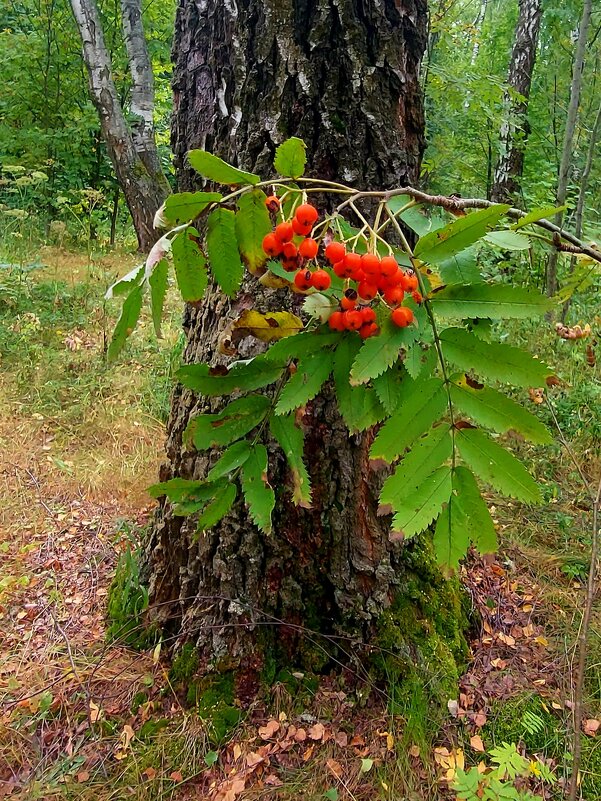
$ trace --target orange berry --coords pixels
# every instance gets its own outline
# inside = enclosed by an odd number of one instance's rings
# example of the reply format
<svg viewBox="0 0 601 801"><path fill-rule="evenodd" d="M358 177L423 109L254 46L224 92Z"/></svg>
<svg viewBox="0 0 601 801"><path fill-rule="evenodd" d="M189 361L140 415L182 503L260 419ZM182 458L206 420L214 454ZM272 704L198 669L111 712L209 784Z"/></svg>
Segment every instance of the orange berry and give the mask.
<svg viewBox="0 0 601 801"><path fill-rule="evenodd" d="M281 204L279 198L274 195L266 197L265 204L268 210L272 212L279 210Z"/></svg>
<svg viewBox="0 0 601 801"><path fill-rule="evenodd" d="M299 270L296 274L294 278L294 283L296 287L302 291L306 291L311 288L312 284L312 274L310 270Z"/></svg>
<svg viewBox="0 0 601 801"><path fill-rule="evenodd" d="M357 290L359 297L365 300L371 301L377 296L378 290L376 285L366 280L359 282Z"/></svg>
<svg viewBox="0 0 601 801"><path fill-rule="evenodd" d="M361 267L366 276L379 276L381 272L380 265L380 259L376 254L366 253L361 257Z"/></svg>
<svg viewBox="0 0 601 801"><path fill-rule="evenodd" d="M415 292L412 292L412 297L415 302L419 305L423 302L423 298L421 294L417 291L413 291Z"/></svg>
<svg viewBox="0 0 601 801"><path fill-rule="evenodd" d="M406 307L401 306L393 310L391 317L393 323L399 327L406 327L412 322L414 318L412 310Z"/></svg>
<svg viewBox="0 0 601 801"><path fill-rule="evenodd" d="M372 307L367 306L361 309L361 313L364 324L367 323L371 323L376 321L376 313Z"/></svg>
<svg viewBox="0 0 601 801"><path fill-rule="evenodd" d="M313 259L317 255L319 246L316 240L311 238L306 238L301 243L299 247L299 252L302 257L308 259Z"/></svg>
<svg viewBox="0 0 601 801"><path fill-rule="evenodd" d="M311 232L313 226L312 224L306 225L301 224L295 216L291 223L295 235L308 236Z"/></svg>
<svg viewBox="0 0 601 801"><path fill-rule="evenodd" d="M345 293L341 300L341 307L345 310L350 310L354 309L357 303L357 292L353 289L349 289Z"/></svg>
<svg viewBox="0 0 601 801"><path fill-rule="evenodd" d="M345 320L342 311L334 311L330 316L328 320L329 327L333 330L338 331L342 331L346 329Z"/></svg>
<svg viewBox="0 0 601 801"><path fill-rule="evenodd" d="M317 209L310 204L306 203L301 205L296 209L295 216L299 223L306 226L313 225L317 220L319 215Z"/></svg>
<svg viewBox="0 0 601 801"><path fill-rule="evenodd" d="M359 333L362 339L368 338L378 333L378 325L374 322L368 322L363 324L359 330Z"/></svg>
<svg viewBox="0 0 601 801"><path fill-rule="evenodd" d="M402 280L402 284L404 291L411 292L417 290L419 287L419 282L416 275L413 271L403 272Z"/></svg>
<svg viewBox="0 0 601 801"><path fill-rule="evenodd" d="M342 260L333 265L333 273L340 278L346 278L350 277L348 270L345 263L345 260Z"/></svg>
<svg viewBox="0 0 601 801"><path fill-rule="evenodd" d="M385 278L384 281L388 287L401 285L402 286L404 279L405 274L403 270L398 267L397 268L396 272L391 276Z"/></svg>
<svg viewBox="0 0 601 801"><path fill-rule="evenodd" d="M385 278L391 278L396 275L398 269L398 265L395 258L392 256L387 256L381 259L380 265L380 269L381 275Z"/></svg>
<svg viewBox="0 0 601 801"><path fill-rule="evenodd" d="M276 226L274 233L281 243L286 243L292 240L294 233L292 225L290 222L282 222Z"/></svg>
<svg viewBox="0 0 601 801"><path fill-rule="evenodd" d="M296 245L292 242L287 242L283 245L282 250L283 254L286 259L296 259L298 256L298 250Z"/></svg>
<svg viewBox="0 0 601 801"><path fill-rule="evenodd" d="M358 311L352 310L343 312L343 315L345 323L345 327L349 330L359 330L363 323L363 319L361 313Z"/></svg>
<svg viewBox="0 0 601 801"><path fill-rule="evenodd" d="M278 256L282 251L282 244L276 237L273 233L271 233L266 235L263 239L262 244L263 249L266 254L272 257Z"/></svg>
<svg viewBox="0 0 601 801"><path fill-rule="evenodd" d="M325 290L329 288L331 284L331 278L328 272L322 269L317 269L312 275L311 286L318 290Z"/></svg>
<svg viewBox="0 0 601 801"><path fill-rule="evenodd" d="M325 256L328 261L333 265L340 261L345 257L346 253L346 248L342 243L334 241L328 244L325 249Z"/></svg>
<svg viewBox="0 0 601 801"><path fill-rule="evenodd" d="M282 265L284 269L288 272L294 272L299 268L298 258L294 257L292 258L284 258L282 261Z"/></svg>
<svg viewBox="0 0 601 801"><path fill-rule="evenodd" d="M389 305L394 306L399 305L403 301L405 293L401 286L394 286L386 289L384 293L384 299Z"/></svg>
<svg viewBox="0 0 601 801"><path fill-rule="evenodd" d="M347 253L344 259L344 263L346 271L348 277L354 276L353 277L361 271L361 257L359 254L351 252L352 253Z"/></svg>

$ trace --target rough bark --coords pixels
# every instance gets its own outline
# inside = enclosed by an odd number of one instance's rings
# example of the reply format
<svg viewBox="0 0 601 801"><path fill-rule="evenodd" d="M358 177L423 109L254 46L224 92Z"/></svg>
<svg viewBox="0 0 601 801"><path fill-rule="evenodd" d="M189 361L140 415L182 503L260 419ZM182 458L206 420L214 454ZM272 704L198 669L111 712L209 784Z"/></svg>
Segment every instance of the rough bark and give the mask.
<svg viewBox="0 0 601 801"><path fill-rule="evenodd" d="M505 96L507 115L500 130L500 155L497 163L491 199L499 201L510 200L519 191L523 172L525 148L529 132L527 114L542 14L542 0L520 0L518 19L515 31L514 42L508 74L508 90Z"/></svg>
<svg viewBox="0 0 601 801"><path fill-rule="evenodd" d="M158 238L153 226L154 215L168 194L168 190L164 176L150 172L138 153L124 115L112 75L110 58L104 39L100 17L94 0L71 0L71 5L83 45L83 57L88 73L91 98L98 113L102 132L114 170L132 217L141 250L147 251Z"/></svg>
<svg viewBox="0 0 601 801"><path fill-rule="evenodd" d="M289 0L244 0L236 4L180 0L176 23L172 142L182 190L194 188L199 181L185 165L185 152L198 146L212 151L243 168L269 175L276 145L291 135L301 136L309 145L309 173L327 179L342 179L359 187L387 187L417 180L424 143L424 121L418 75L426 40L426 0L293 2ZM312 510L292 506L284 459L271 448L269 479L277 494L273 534L265 537L250 521L242 503L208 534L194 538L194 521L174 517L167 502L161 505L145 552L145 574L149 578L151 615L177 638L195 641L203 666L230 660L258 669L263 665L269 641L287 662L316 666L327 661L321 640L299 635L299 625L326 635L342 635L360 643L369 642L381 614L408 583L407 551L388 540L388 520L376 517L377 480L367 464L371 434L349 436L329 389L308 406L302 419L306 432L305 455L314 488ZM251 280L234 303L213 290L198 308L185 309L186 362L215 361L216 342L234 313L249 304L264 311L290 304L289 293L264 289ZM202 477L208 460L182 445L182 434L191 415L216 406L180 387L175 392L168 428L167 458L161 477Z"/></svg>
<svg viewBox="0 0 601 801"><path fill-rule="evenodd" d="M556 197L557 206L564 206L567 196L570 169L572 161L573 144L579 107L587 39L592 9L592 0L584 0L583 11L579 29L579 34L575 49L568 112L564 134ZM559 252L554 249L550 254L547 264L546 279L546 291L549 296L554 295L558 290L557 267ZM555 223L561 227L565 213L559 212L555 217Z"/></svg>

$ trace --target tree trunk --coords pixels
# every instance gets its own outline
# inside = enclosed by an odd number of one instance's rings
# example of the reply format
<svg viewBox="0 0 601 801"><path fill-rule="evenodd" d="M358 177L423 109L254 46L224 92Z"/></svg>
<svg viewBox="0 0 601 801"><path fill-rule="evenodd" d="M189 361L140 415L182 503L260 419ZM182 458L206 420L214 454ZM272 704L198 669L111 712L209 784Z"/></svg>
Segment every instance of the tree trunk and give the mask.
<svg viewBox="0 0 601 801"><path fill-rule="evenodd" d="M557 206L564 206L567 196L569 173L572 160L572 152L582 85L582 78L587 39L592 9L592 0L584 0L583 11L579 29L579 35L575 50L568 112L564 134L561 161L559 171L557 192L556 196ZM548 295L553 296L558 290L557 267L559 252L555 249L550 252L547 264L546 289ZM555 217L554 221L558 226L562 225L564 213L560 211Z"/></svg>
<svg viewBox="0 0 601 801"><path fill-rule="evenodd" d="M307 405L302 422L306 432L305 457L313 485L313 508L297 508L291 503L286 464L276 448L270 448L269 482L276 490L273 533L268 537L255 528L241 502L219 525L197 539L193 520L174 517L168 503L160 505L144 556L152 617L178 640L195 642L201 666L241 665L256 673L273 657L285 663L320 668L333 656L346 663L353 643L368 643L402 590L438 575L429 561L425 568L410 549L389 541L387 519L376 517L378 481L367 464L371 433L351 437L339 416L331 389ZM424 123L418 73L426 39L426 5L424 0L398 0L394 3L319 0L311 5L279 0L246 0L236 5L182 0L176 18L173 142L181 189L193 189L198 180L185 165L185 153L192 148L203 147L242 167L269 176L276 145L291 135L302 136L309 148L309 175L344 180L358 187L389 187L417 181L424 144ZM250 301L261 311L299 304L282 291L266 290L253 278L244 285L238 302L211 291L200 307L185 309L186 362L216 361L216 342L237 308ZM208 459L184 447L181 436L191 415L209 409L209 401L179 386L175 391L168 428L167 457L160 480L175 476L200 477L206 472ZM321 636L344 637L342 651ZM411 622L422 613L412 609Z"/></svg>
<svg viewBox="0 0 601 801"><path fill-rule="evenodd" d="M521 179L523 171L525 148L529 132L527 113L542 13L541 0L520 0L518 20L515 31L514 42L508 75L508 90L505 96L505 101L508 112L500 130L500 155L496 168L492 195L492 199L500 202L511 199L520 189Z"/></svg>
<svg viewBox="0 0 601 801"><path fill-rule="evenodd" d="M157 238L153 225L154 215L168 194L165 177L149 171L136 149L122 109L112 75L110 58L105 44L100 17L94 0L71 0L71 5L83 45L83 55L88 73L91 98L99 115L102 131L117 179L121 187L132 218L138 239L140 250L148 251Z"/></svg>

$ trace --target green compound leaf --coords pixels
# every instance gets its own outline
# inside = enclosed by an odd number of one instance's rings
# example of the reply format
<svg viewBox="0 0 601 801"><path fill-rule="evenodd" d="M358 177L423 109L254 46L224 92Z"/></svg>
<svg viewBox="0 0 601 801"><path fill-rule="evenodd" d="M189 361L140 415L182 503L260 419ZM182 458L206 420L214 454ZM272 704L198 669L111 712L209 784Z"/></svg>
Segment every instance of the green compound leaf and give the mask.
<svg viewBox="0 0 601 801"><path fill-rule="evenodd" d="M520 234L510 230L501 230L499 231L493 231L487 234L485 238L486 242L497 246L505 250L528 250L531 246L531 240L526 234Z"/></svg>
<svg viewBox="0 0 601 801"><path fill-rule="evenodd" d="M237 245L236 234L236 218L234 212L223 208L217 208L208 216L206 242L208 259L212 273L223 292L232 297L236 295L241 285L244 270Z"/></svg>
<svg viewBox="0 0 601 801"><path fill-rule="evenodd" d="M228 368L220 366L212 367L205 363L182 366L176 373L176 378L186 387L200 394L213 397L230 394L236 391L249 391L261 388L277 381L282 374L283 368L281 364L266 360L262 355L250 360L234 362Z"/></svg>
<svg viewBox="0 0 601 801"><path fill-rule="evenodd" d="M203 489L207 487L206 481L192 480L177 477L164 482L155 484L149 487L147 491L154 498L159 498L165 495L173 502L178 502L192 498L194 500L203 500ZM205 499L210 497L210 489Z"/></svg>
<svg viewBox="0 0 601 801"><path fill-rule="evenodd" d="M268 456L266 447L262 444L257 444L252 449L250 455L243 465L241 481L244 496L252 519L259 529L268 534L272 532L271 516L275 503L275 495L268 481L267 474Z"/></svg>
<svg viewBox="0 0 601 801"><path fill-rule="evenodd" d="M474 284L453 284L433 293L430 299L433 311L441 317L461 318L524 319L542 315L554 305L554 301L547 298L535 290L512 286L481 283Z"/></svg>
<svg viewBox="0 0 601 801"><path fill-rule="evenodd" d="M184 301L191 302L200 300L204 294L208 283L206 268L206 261L194 237L199 236L193 228L187 228L176 235L172 241L172 253L178 287Z"/></svg>
<svg viewBox="0 0 601 801"><path fill-rule="evenodd" d="M148 283L150 290L150 296L151 312L155 333L158 338L162 338L161 324L165 298L168 284L168 271L169 267L167 259L161 259L156 265L148 279Z"/></svg>
<svg viewBox="0 0 601 801"><path fill-rule="evenodd" d="M456 443L462 458L479 477L504 495L529 503L541 504L542 500L539 487L520 461L507 450L496 443L482 431L475 429L464 428L456 431L455 436Z"/></svg>
<svg viewBox="0 0 601 801"><path fill-rule="evenodd" d="M364 383L379 376L392 366L399 356L402 347L408 347L419 335L419 329L413 325L405 328L399 328L392 323L391 319L387 318L382 324L379 335L371 337L364 342L354 361L351 372L351 384L355 386Z"/></svg>
<svg viewBox="0 0 601 801"><path fill-rule="evenodd" d="M472 370L477 374L486 378L523 387L531 387L544 386L547 378L553 374L552 370L526 352L505 344L489 343L461 328L449 328L440 333L440 339L445 358L464 371Z"/></svg>
<svg viewBox="0 0 601 801"><path fill-rule="evenodd" d="M300 360L297 365L296 371L287 382L282 391L275 409L277 415L284 414L304 405L318 394L322 386L329 376L333 368L333 353L328 350L309 355Z"/></svg>
<svg viewBox="0 0 601 801"><path fill-rule="evenodd" d="M424 530L439 514L444 504L448 502L452 492L451 467L445 466L439 468L425 479L423 483L400 499L397 505L397 511L393 518L390 539L407 539Z"/></svg>
<svg viewBox="0 0 601 801"><path fill-rule="evenodd" d="M467 284L480 283L484 280L477 266L476 252L474 248L469 248L442 262L438 266L438 270L442 279L445 284Z"/></svg>
<svg viewBox="0 0 601 801"><path fill-rule="evenodd" d="M431 232L419 239L414 251L416 256L421 260L430 264L438 264L461 252L483 237L490 227L494 226L500 218L510 207L509 205L499 204L466 215L455 220L448 225Z"/></svg>
<svg viewBox="0 0 601 801"><path fill-rule="evenodd" d="M495 527L487 505L482 497L473 473L463 466L457 466L454 470L453 478L454 502L458 507L464 519L469 538L481 554L494 552L497 548L497 539Z"/></svg>
<svg viewBox="0 0 601 801"><path fill-rule="evenodd" d="M409 374L414 380L418 378L422 375L429 376L433 373L438 361L436 349L420 341L416 341L408 347L403 364Z"/></svg>
<svg viewBox="0 0 601 801"><path fill-rule="evenodd" d="M361 346L361 342L358 337L347 336L340 343L335 353L333 371L339 410L351 434L368 429L388 415L380 402L377 392L373 388L362 386L354 387L349 384L349 373L354 360Z"/></svg>
<svg viewBox="0 0 601 801"><path fill-rule="evenodd" d="M264 355L265 359L281 364L285 364L290 358L301 358L310 354L319 352L341 341L344 335L340 333L328 333L322 334L311 331L302 331L291 337L286 338L272 344L269 349Z"/></svg>
<svg viewBox="0 0 601 801"><path fill-rule="evenodd" d="M213 154L197 149L188 152L188 161L191 167L202 176L217 183L228 185L236 185L245 184L254 185L260 181L260 177L251 173L237 169Z"/></svg>
<svg viewBox="0 0 601 801"><path fill-rule="evenodd" d="M403 381L407 379L408 372L402 363L398 362L372 381L374 389L381 403L388 414L392 414L396 409L401 399L402 387Z"/></svg>
<svg viewBox="0 0 601 801"><path fill-rule="evenodd" d="M236 500L238 489L236 483L225 483L218 488L213 497L204 508L197 520L197 532L201 533L215 526L230 510Z"/></svg>
<svg viewBox="0 0 601 801"><path fill-rule="evenodd" d="M311 504L311 491L310 478L303 460L304 444L304 433L296 424L294 412L287 415L271 416L269 422L271 433L277 441L285 455L292 473L293 485L293 502L308 509Z"/></svg>
<svg viewBox="0 0 601 801"><path fill-rule="evenodd" d="M121 313L114 330L108 350L107 355L108 362L114 361L122 351L127 339L136 327L141 312L143 297L143 286L136 286L126 298L123 304Z"/></svg>
<svg viewBox="0 0 601 801"><path fill-rule="evenodd" d="M276 153L274 161L274 166L276 170L281 176L288 177L295 179L301 177L304 173L306 162L306 146L303 140L296 137L292 137L284 142L276 149Z"/></svg>
<svg viewBox="0 0 601 801"><path fill-rule="evenodd" d="M398 465L394 473L387 478L383 485L380 497L380 513L388 513L388 506L395 512L410 491L421 484L452 455L452 442L449 425L441 425L433 428L425 435L416 441L411 450Z"/></svg>
<svg viewBox="0 0 601 801"><path fill-rule="evenodd" d="M210 205L220 201L222 196L218 193L214 192L183 192L170 195L165 202L163 210L163 217L172 224L177 225L192 221L203 211Z"/></svg>
<svg viewBox="0 0 601 801"><path fill-rule="evenodd" d="M511 227L516 230L545 218L550 219L558 213L565 211L568 207L566 205L558 207L544 207L537 209L535 209L530 212L513 225Z"/></svg>
<svg viewBox="0 0 601 801"><path fill-rule="evenodd" d="M241 195L238 201L238 211L235 216L235 231L239 250L249 269L253 272L264 265L267 260L267 256L263 250L262 243L263 238L272 230L270 216L265 204L266 196L262 190L254 189Z"/></svg>
<svg viewBox="0 0 601 801"><path fill-rule="evenodd" d="M486 387L476 388L463 381L459 383L450 385L450 392L452 400L456 407L478 424L499 433L504 433L513 430L522 435L525 439L538 444L549 444L553 442L553 438L547 428L531 413L519 404L498 391Z"/></svg>
<svg viewBox="0 0 601 801"><path fill-rule="evenodd" d="M246 440L240 440L229 447L222 455L211 469L207 475L207 479L213 481L230 474L242 466L250 456L251 450L251 444Z"/></svg>
<svg viewBox="0 0 601 801"><path fill-rule="evenodd" d="M447 400L443 382L435 377L419 382L413 382L410 378L402 384L403 390L399 404L395 412L381 428L371 448L370 455L371 459L382 459L387 462L392 463L442 416L447 406Z"/></svg>
<svg viewBox="0 0 601 801"><path fill-rule="evenodd" d="M187 426L184 438L192 440L197 450L201 451L218 446L226 446L247 434L263 420L270 407L270 400L262 395L250 395L231 402L219 414L201 414L194 417Z"/></svg>

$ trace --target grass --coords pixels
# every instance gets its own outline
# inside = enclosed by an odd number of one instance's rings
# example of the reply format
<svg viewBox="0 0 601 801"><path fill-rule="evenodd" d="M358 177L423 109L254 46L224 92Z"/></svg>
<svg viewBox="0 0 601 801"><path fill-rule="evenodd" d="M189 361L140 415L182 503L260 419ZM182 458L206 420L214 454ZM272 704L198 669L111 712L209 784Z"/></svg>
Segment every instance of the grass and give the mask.
<svg viewBox="0 0 601 801"><path fill-rule="evenodd" d="M105 640L106 593L118 561L135 549L151 508L144 488L156 479L173 371L181 351L178 304L170 300L165 342L156 343L146 311L118 366L107 366L104 357L106 340L118 311L115 304L105 305L102 294L112 280L135 264L136 256L125 253L92 257L46 248L39 255L39 268L0 270L0 438L4 450L0 479L0 551L4 567L0 582L0 623L8 634L0 661L0 780L20 799L94 800L215 798L250 755L270 745L256 733L272 714L284 726L298 719L300 709L329 723L332 739L293 745L281 754L249 777L243 798L319 801L329 798L429 801L441 797L440 768L432 754L437 737L452 754L461 745L472 765L482 756L471 750L466 730L451 723L439 735L417 700L412 714L428 736L417 744L405 725L367 696L347 707L335 697L341 688L327 683L302 699L289 682L275 682L271 696L256 705L230 735L220 739L185 700L160 660L160 643L139 654ZM491 704L483 737L487 749L504 740L521 742L529 753L543 753L560 773L569 766L569 667L579 624L590 539L590 512L576 473L562 447L530 448L516 440L514 446L540 479L547 504L537 510L491 497L501 533L508 581L526 581L540 590L533 620L542 623L563 682L553 697L542 688ZM564 384L551 392L561 429L591 477L599 475L601 456L601 368L587 365L586 342L563 342L549 325L525 321L507 331L508 337L556 365ZM601 718L601 610L594 617L586 692L587 716ZM601 744L586 737L582 792L588 801L601 797ZM599 327L593 306L575 307L574 316ZM345 724L347 740L358 737L358 745L341 747L334 737ZM550 423L548 410L538 406L538 413Z"/></svg>

